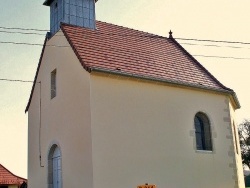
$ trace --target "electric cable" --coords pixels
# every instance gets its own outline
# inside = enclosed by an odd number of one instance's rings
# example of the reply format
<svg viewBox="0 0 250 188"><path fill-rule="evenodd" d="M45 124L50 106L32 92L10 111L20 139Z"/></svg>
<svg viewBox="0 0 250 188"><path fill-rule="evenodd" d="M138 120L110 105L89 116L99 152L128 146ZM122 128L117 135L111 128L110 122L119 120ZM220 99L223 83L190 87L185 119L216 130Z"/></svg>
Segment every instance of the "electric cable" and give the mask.
<svg viewBox="0 0 250 188"><path fill-rule="evenodd" d="M4 78L0 78L0 81L15 82L19 82L26 83L34 83L34 81L23 80L19 79L10 79Z"/></svg>
<svg viewBox="0 0 250 188"><path fill-rule="evenodd" d="M243 44L245 45L250 43L246 42L228 41L221 41L201 39L194 39L180 38L176 38L174 39L181 40L185 40L203 42L210 42L225 43L238 44L242 45ZM153 38L151 37L162 38L167 38L148 33L148 35L123 35L112 33L105 33L97 32L99 33L94 33L98 35L100 34L104 34L108 36L119 36L126 37L124 36L135 37L148 37ZM249 60L250 58L246 57L237 57L221 56L207 55L198 54L192 56L211 58L223 58L239 60ZM179 44L188 45L195 45L211 47L218 47L223 48L221 47L234 48L239 48L239 49L244 48L246 47L232 46L225 46L209 44L203 44L185 43L181 43ZM43 46L43 44L34 43L20 42L0 41L0 44L12 44L19 45L38 46ZM20 34L33 35L44 35L44 34L33 32L32 33L28 32L29 33L25 32L7 31L1 31L0 29L0 33ZM48 30L34 29L23 28L7 27L0 27L2 29L14 29L23 30L28 31L26 30L33 31L46 31ZM48 45L47 45L45 46L56 47L71 47L69 46ZM90 37L95 38L92 36L85 36L89 38ZM113 40L118 40L117 38L113 38ZM54 35L57 36L65 36L63 35ZM117 50L118 49L112 49L114 50L118 51ZM250 49L250 48L246 48L246 49ZM118 50L119 51L121 51L122 50Z"/></svg>
<svg viewBox="0 0 250 188"><path fill-rule="evenodd" d="M13 30L18 30L33 31L47 31L49 30L39 29L27 28L13 27L8 27L0 26L0 29Z"/></svg>

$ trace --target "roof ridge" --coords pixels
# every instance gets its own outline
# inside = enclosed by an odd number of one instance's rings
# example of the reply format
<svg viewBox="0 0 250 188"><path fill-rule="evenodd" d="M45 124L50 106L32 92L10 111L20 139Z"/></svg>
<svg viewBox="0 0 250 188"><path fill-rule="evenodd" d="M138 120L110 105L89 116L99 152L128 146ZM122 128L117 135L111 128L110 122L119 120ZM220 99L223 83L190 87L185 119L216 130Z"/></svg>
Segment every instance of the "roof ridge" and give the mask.
<svg viewBox="0 0 250 188"><path fill-rule="evenodd" d="M117 27L121 29L125 29L127 30L139 32L143 34L145 34L145 36L152 36L156 37L163 38L167 39L169 37L159 35L154 33L147 32L140 30L132 28L131 28L124 26L120 25L107 22L103 21L96 20L96 22L105 24ZM80 29L93 30L93 29L88 28L79 26L66 23L61 22L61 26L68 26L78 28ZM95 30L98 31L98 25L97 28Z"/></svg>
<svg viewBox="0 0 250 188"><path fill-rule="evenodd" d="M171 34L171 37L167 40L171 40L180 48L181 48L182 51L184 51L186 55L190 58L201 68L219 85L224 89L230 92L231 93L233 98L234 98L237 108L240 108L241 106L237 96L234 90L230 88L227 87L223 84L214 76L197 60L185 49L176 41L174 37L173 38Z"/></svg>
<svg viewBox="0 0 250 188"><path fill-rule="evenodd" d="M136 29L120 25L107 22L103 21L101 21L97 20L97 22L103 23L111 25L118 27L122 29L127 29L133 31L135 31L143 33L150 35L156 36L162 38L168 38L157 34L151 33Z"/></svg>

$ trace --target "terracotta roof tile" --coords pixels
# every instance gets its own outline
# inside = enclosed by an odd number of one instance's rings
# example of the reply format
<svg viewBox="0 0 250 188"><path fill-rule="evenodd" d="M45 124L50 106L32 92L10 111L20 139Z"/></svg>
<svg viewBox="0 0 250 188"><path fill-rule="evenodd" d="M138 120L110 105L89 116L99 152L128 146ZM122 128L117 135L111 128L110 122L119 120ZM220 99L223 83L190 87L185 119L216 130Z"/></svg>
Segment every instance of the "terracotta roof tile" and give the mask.
<svg viewBox="0 0 250 188"><path fill-rule="evenodd" d="M217 80L201 65L189 54L172 38L168 38L115 25L97 21L97 29L95 30L64 24L60 27L70 43L84 66L89 69L103 69L113 71L120 71L124 73L145 77L151 77L159 79L166 80L192 85L202 86L219 90L233 91L230 89L225 87Z"/></svg>
<svg viewBox="0 0 250 188"><path fill-rule="evenodd" d="M15 175L8 170L3 166L0 163L0 185L19 185L23 183L24 180L25 182L28 181L24 178L22 178L20 177Z"/></svg>

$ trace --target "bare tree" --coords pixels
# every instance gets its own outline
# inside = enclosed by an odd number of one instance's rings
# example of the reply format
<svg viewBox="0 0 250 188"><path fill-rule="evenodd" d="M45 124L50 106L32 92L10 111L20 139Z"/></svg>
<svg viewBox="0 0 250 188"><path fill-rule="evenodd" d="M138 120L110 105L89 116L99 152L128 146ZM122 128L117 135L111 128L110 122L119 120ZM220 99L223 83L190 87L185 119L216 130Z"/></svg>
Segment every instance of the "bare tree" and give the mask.
<svg viewBox="0 0 250 188"><path fill-rule="evenodd" d="M244 120L238 127L238 131L239 135L240 143L241 150L242 160L243 165L249 166L247 167L250 168L250 120Z"/></svg>

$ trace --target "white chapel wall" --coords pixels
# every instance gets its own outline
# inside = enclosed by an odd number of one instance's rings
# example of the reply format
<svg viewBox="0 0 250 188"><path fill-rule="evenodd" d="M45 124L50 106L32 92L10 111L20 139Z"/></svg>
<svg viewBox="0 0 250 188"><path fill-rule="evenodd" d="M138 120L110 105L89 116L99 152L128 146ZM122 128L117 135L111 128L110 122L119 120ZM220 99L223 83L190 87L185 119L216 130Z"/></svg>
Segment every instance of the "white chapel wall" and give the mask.
<svg viewBox="0 0 250 188"><path fill-rule="evenodd" d="M37 84L33 96L32 102L29 109L29 136L28 171L29 187L42 188L47 187L48 177L48 156L50 147L54 144L58 145L62 154L62 173L63 187L76 187L80 184L88 187L92 187L93 180L92 175L92 167L90 123L89 74L84 70L62 33L61 31L46 44L51 46L46 47L37 81L42 81L42 87L41 94L42 98L41 119L41 126L40 128L39 105L40 91L39 84ZM50 74L56 68L57 91L56 98L50 99ZM44 167L40 167L39 154L39 144L41 148L41 165ZM68 46L70 47L53 47L53 45L60 46ZM39 142L39 128L40 130L40 145Z"/></svg>
<svg viewBox="0 0 250 188"><path fill-rule="evenodd" d="M234 177L235 174L233 169L229 167L233 159L228 153L231 145L231 140L227 139L229 122L225 121L225 117L229 116L228 104L224 102L228 97L223 95L201 91L186 89L158 84L144 82L123 77L115 76L105 76L97 74L92 74L91 79L91 117L92 127L94 188L100 188L116 187L123 188L132 188L145 183L156 184L158 188L163 188L167 187L176 188L184 187L201 188L212 188L233 187L237 186ZM197 151L195 146L194 115L200 111L206 113L211 123L213 148L213 152L205 151L201 152Z"/></svg>

